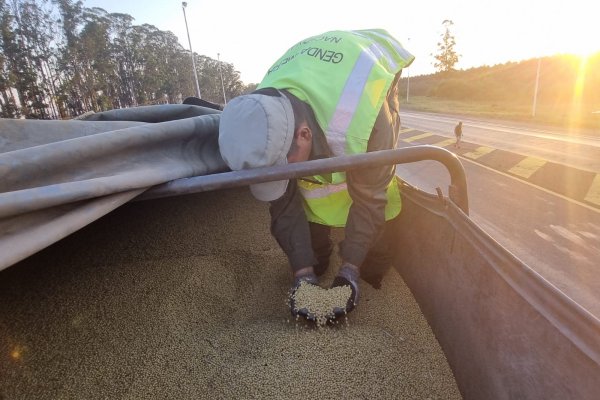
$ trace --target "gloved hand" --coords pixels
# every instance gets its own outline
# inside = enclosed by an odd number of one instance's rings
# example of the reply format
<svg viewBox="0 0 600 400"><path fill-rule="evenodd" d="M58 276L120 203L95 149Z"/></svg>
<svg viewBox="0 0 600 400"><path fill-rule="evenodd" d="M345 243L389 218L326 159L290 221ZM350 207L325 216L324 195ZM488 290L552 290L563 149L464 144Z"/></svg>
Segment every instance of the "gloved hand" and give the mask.
<svg viewBox="0 0 600 400"><path fill-rule="evenodd" d="M354 309L358 305L359 299L359 285L358 281L360 273L358 267L355 266L349 263L343 263L331 287L350 286L352 292L350 297L348 299L345 309L339 308L334 308L334 316L339 317L345 315Z"/></svg>

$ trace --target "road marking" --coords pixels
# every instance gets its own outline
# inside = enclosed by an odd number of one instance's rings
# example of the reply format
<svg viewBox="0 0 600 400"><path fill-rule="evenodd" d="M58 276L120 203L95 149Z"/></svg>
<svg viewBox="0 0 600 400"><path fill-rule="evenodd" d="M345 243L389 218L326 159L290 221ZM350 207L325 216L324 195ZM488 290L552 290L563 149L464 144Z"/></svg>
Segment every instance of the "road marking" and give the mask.
<svg viewBox="0 0 600 400"><path fill-rule="evenodd" d="M596 174L596 175L584 199L586 201L596 204L600 205L600 174Z"/></svg>
<svg viewBox="0 0 600 400"><path fill-rule="evenodd" d="M503 176L513 179L526 185L534 187L544 192L560 198L566 201L576 204L593 212L600 213L600 209L561 194L550 190L543 187L521 179L509 174L482 164L478 162L467 159L459 155L459 158L462 158L466 161L472 163L472 164L485 169L491 172L497 173Z"/></svg>
<svg viewBox="0 0 600 400"><path fill-rule="evenodd" d="M404 128L406 129L401 129L399 132L399 134L401 134L413 131L416 129L413 128Z"/></svg>
<svg viewBox="0 0 600 400"><path fill-rule="evenodd" d="M433 146L444 147L445 147L451 144L453 144L457 141L454 139L446 139L446 140L436 143L432 144Z"/></svg>
<svg viewBox="0 0 600 400"><path fill-rule="evenodd" d="M466 157L473 159L477 159L481 157L494 151L496 150L493 148L483 146L476 148L473 152L469 152L462 155Z"/></svg>
<svg viewBox="0 0 600 400"><path fill-rule="evenodd" d="M402 140L406 142L411 142L425 138L434 135L431 133L422 133L424 134L417 135L404 139Z"/></svg>
<svg viewBox="0 0 600 400"><path fill-rule="evenodd" d="M548 162L545 160L534 157L527 157L521 161L510 169L508 172L526 178L530 178L533 173L534 173Z"/></svg>

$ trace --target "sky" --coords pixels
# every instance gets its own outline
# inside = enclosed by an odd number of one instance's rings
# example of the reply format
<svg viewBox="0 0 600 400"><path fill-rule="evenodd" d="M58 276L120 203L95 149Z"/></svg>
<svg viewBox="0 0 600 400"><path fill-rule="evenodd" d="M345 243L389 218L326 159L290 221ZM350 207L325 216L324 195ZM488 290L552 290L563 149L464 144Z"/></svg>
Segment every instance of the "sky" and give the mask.
<svg viewBox="0 0 600 400"><path fill-rule="evenodd" d="M415 0L410 2L381 0L304 0L293 2L282 0L187 0L186 15L193 52L233 64L245 84L260 82L268 68L291 46L302 39L331 30L348 30L378 28L385 29L397 39L416 57L408 72L410 76L435 73L433 53L437 53L437 45L444 31L443 20L452 20L454 24L450 29L456 40L456 51L460 57L456 69L465 69L558 54L572 54L587 55L600 51L600 24L593 0L505 0L499 1L477 0ZM176 34L184 48L189 49L182 4L179 0L82 0L85 7L100 7L111 13L124 13L132 16L136 25L147 23Z"/></svg>

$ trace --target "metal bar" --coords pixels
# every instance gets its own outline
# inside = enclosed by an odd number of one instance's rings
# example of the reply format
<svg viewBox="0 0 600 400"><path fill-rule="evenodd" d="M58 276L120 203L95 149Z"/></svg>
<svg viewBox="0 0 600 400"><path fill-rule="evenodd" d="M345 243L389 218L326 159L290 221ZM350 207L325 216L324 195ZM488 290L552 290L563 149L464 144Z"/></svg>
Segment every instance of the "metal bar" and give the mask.
<svg viewBox="0 0 600 400"><path fill-rule="evenodd" d="M226 172L175 180L153 187L135 199L143 200L244 186L257 183L297 178L333 172L346 171L361 168L408 163L426 160L438 161L446 167L450 175L449 197L464 212L468 214L467 184L463 167L457 156L445 149L428 145L389 150L384 150L360 154L335 157L277 166Z"/></svg>
<svg viewBox="0 0 600 400"><path fill-rule="evenodd" d="M193 69L195 81L196 94L199 99L202 99L200 89L195 61L194 53L192 49L191 41L189 33L188 25L187 21L186 12L187 2L182 2L182 6L184 17L186 29L192 62Z"/></svg>

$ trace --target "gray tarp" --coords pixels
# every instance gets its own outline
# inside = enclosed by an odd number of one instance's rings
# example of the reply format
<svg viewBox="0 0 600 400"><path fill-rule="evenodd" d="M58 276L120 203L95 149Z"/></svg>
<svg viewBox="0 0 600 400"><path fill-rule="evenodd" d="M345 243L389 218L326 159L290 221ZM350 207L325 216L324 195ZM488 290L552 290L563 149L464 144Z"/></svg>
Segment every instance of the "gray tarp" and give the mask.
<svg viewBox="0 0 600 400"><path fill-rule="evenodd" d="M152 186L176 179L219 172L228 170L218 151L218 127L220 111L197 106L180 104L138 107L88 115L84 120L50 121L0 119L0 271L74 232L132 199Z"/></svg>

